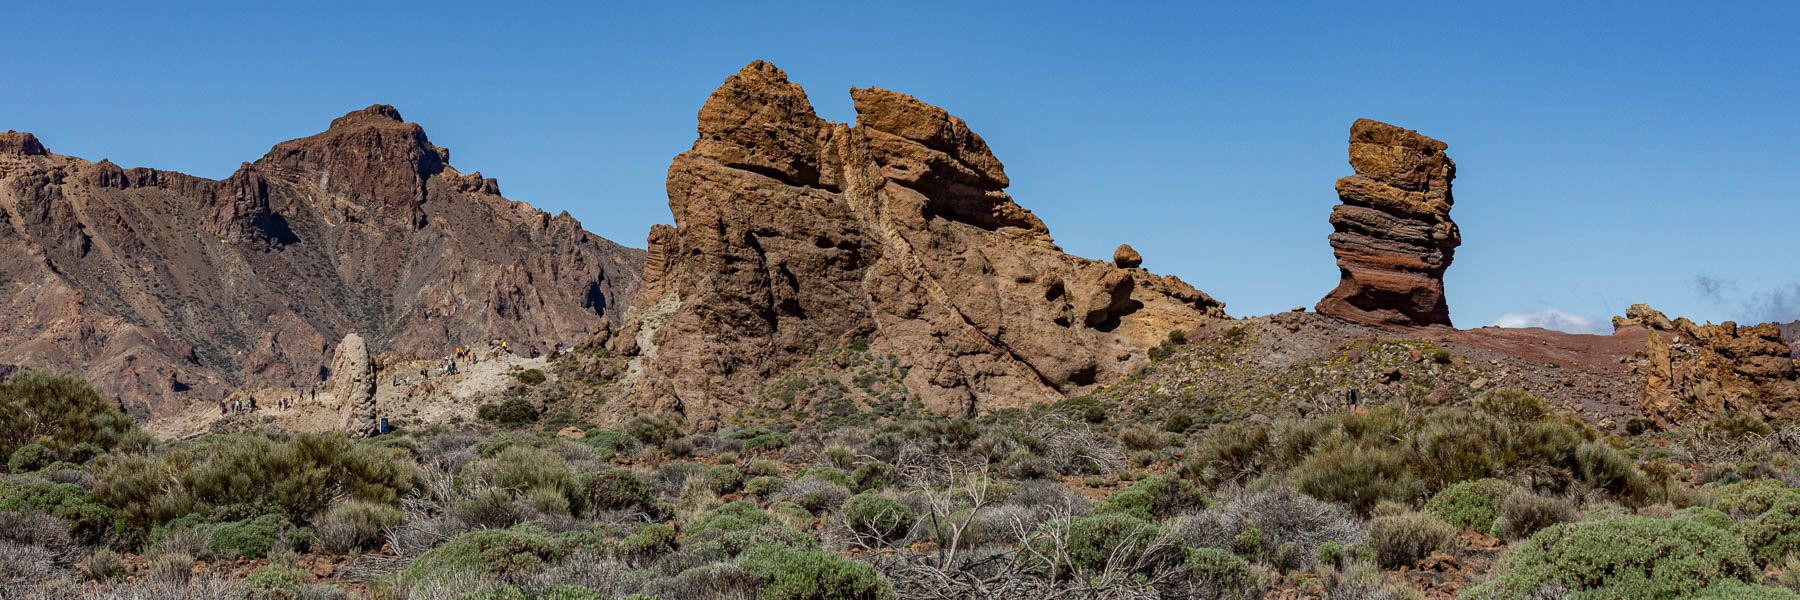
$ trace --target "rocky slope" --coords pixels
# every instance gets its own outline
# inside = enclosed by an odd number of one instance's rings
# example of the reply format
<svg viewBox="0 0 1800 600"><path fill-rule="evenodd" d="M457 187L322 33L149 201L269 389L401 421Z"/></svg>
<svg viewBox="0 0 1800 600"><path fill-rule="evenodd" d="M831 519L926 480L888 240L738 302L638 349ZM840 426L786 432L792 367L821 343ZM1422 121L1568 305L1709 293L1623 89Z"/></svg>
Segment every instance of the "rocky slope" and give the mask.
<svg viewBox="0 0 1800 600"><path fill-rule="evenodd" d="M589 234L568 214L553 216L501 196L496 181L450 167L448 150L433 145L419 125L405 122L393 107L378 105L344 115L321 134L277 144L268 154L221 181L52 154L30 133L0 135L0 286L8 290L0 307L0 363L79 372L139 414L171 414L192 401L215 401L230 390L249 384L301 385L323 379L336 342L352 330L367 339L372 352L398 351L437 354L457 343L499 336L529 346L577 340L607 320L618 320L635 290L644 254Z"/></svg>
<svg viewBox="0 0 1800 600"><path fill-rule="evenodd" d="M1415 326L1451 325L1442 279L1461 240L1459 230L1449 216L1453 203L1451 183L1455 175L1455 163L1445 154L1446 144L1413 131L1367 119L1358 119L1350 129L1349 161L1356 173L1335 183L1341 204L1334 208L1330 219L1335 231L1329 238L1342 276L1339 285L1316 305L1319 312L1365 324Z"/></svg>
<svg viewBox="0 0 1800 600"><path fill-rule="evenodd" d="M1123 376L1145 363L1145 352L1171 330L1223 315L1223 305L1176 278L1155 275L1135 266L1134 252L1115 264L1069 256L1056 246L1043 223L1004 192L1009 180L1001 163L961 119L904 94L875 88L850 91L858 115L855 126L828 122L816 116L803 90L773 65L757 61L728 78L699 111L698 140L669 167L668 193L675 224L651 231L642 294L611 348L633 359L623 384L642 409L681 413L707 423L740 407L769 381L827 350L865 344L871 353L896 356L904 384L929 410L949 414L971 413L1053 399Z"/></svg>

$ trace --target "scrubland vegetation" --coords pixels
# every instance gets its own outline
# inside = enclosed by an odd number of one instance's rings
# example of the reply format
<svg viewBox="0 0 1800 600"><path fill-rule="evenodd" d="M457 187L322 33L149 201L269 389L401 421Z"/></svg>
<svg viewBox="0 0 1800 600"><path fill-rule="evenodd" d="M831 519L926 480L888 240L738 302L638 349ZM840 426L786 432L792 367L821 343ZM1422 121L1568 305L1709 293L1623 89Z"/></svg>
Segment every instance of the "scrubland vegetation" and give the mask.
<svg viewBox="0 0 1800 600"><path fill-rule="evenodd" d="M4 597L508 599L1264 598L1795 598L1800 585L1800 484L1793 472L1800 430L1738 416L1680 432L1611 436L1519 392L1496 391L1449 403L1393 401L1299 419L1222 418L1168 411L1146 413L1085 399L971 418L893 417L787 430L774 423L706 433L667 417L637 416L615 428L587 427L577 439L488 422L460 430L407 431L355 442L338 435L254 433L155 443L79 379L28 371L0 385L0 431L8 473L0 483L0 592Z"/></svg>

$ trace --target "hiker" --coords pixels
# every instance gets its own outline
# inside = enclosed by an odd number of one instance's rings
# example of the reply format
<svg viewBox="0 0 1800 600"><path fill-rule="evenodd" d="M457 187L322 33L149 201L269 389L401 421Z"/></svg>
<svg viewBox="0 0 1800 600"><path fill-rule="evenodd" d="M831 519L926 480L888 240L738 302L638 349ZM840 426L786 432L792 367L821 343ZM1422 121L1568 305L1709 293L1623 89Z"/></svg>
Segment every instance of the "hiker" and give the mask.
<svg viewBox="0 0 1800 600"><path fill-rule="evenodd" d="M219 403L219 408L221 417L228 416L228 409L227 402L222 399Z"/></svg>
<svg viewBox="0 0 1800 600"><path fill-rule="evenodd" d="M256 401L253 395L249 399L249 410L253 412L256 410Z"/></svg>

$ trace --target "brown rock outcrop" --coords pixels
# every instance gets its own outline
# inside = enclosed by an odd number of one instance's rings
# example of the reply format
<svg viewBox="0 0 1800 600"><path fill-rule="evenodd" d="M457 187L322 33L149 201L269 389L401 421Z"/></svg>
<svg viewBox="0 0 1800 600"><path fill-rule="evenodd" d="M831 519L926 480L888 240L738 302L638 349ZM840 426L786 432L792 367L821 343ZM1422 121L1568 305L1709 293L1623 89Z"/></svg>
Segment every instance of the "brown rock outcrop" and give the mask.
<svg viewBox="0 0 1800 600"><path fill-rule="evenodd" d="M1614 328L1642 327L1650 332L1646 346L1635 358L1634 371L1646 380L1637 405L1640 413L1666 427L1703 422L1724 413L1739 412L1760 417L1791 419L1800 417L1800 385L1790 347L1776 323L1742 327L1732 322L1698 325L1685 318L1670 319L1644 304L1633 305L1625 317L1614 317Z"/></svg>
<svg viewBox="0 0 1800 600"><path fill-rule="evenodd" d="M525 348L576 342L604 322L617 323L635 291L644 254L591 235L567 214L553 216L501 196L494 180L457 171L417 124L404 122L395 108L379 105L346 114L321 134L277 144L268 154L219 181L145 168L128 169L50 153L29 133L0 133L0 281L12 286L0 299L0 363L82 373L108 396L121 397L135 414L169 414L193 402L211 402L242 385L311 385L326 370L336 341L350 331L360 332L370 349L437 356L455 344L499 337Z"/></svg>
<svg viewBox="0 0 1800 600"><path fill-rule="evenodd" d="M1316 305L1317 312L1365 324L1411 326L1451 325L1441 279L1461 241L1458 228L1449 217L1453 202L1451 187L1456 164L1444 153L1447 144L1412 131L1367 119L1359 119L1351 127L1349 158L1356 174L1337 180L1336 187L1341 203L1334 208L1330 219L1335 231L1329 238L1342 276L1339 285Z"/></svg>
<svg viewBox="0 0 1800 600"><path fill-rule="evenodd" d="M828 122L815 115L804 91L773 66L758 60L728 78L699 111L698 140L669 169L667 188L675 227L659 226L650 233L644 288L625 325L610 339L613 350L633 357L626 384L643 409L680 412L703 424L743 406L770 379L824 350L847 347L860 337L874 354L893 354L905 372L905 387L938 413L967 414L1055 399L1122 375L1145 362L1143 350L1162 340L1169 330L1223 315L1222 304L1177 279L1067 255L1055 245L1042 222L1003 192L1009 181L1000 162L960 118L904 94L880 89L853 89L856 126Z"/></svg>
<svg viewBox="0 0 1800 600"><path fill-rule="evenodd" d="M378 433L378 422L376 402L376 371L375 364L363 339L354 332L345 336L338 346L331 367L331 380L329 386L338 405L340 414L340 430L352 437L367 437Z"/></svg>

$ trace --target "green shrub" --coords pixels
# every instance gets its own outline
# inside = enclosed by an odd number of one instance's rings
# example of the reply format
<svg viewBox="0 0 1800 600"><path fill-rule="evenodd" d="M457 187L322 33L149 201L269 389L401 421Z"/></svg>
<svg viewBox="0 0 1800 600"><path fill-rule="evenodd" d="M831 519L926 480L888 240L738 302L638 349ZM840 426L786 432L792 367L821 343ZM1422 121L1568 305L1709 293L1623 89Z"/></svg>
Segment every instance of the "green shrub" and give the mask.
<svg viewBox="0 0 1800 600"><path fill-rule="evenodd" d="M51 462L53 457L51 450L45 445L38 443L30 443L19 447L12 452L7 464L8 470L15 473L22 473L34 471Z"/></svg>
<svg viewBox="0 0 1800 600"><path fill-rule="evenodd" d="M1245 560L1227 551L1211 548L1194 548L1186 551L1185 565L1192 583L1209 593L1193 596L1223 598L1234 597L1254 587L1256 580Z"/></svg>
<svg viewBox="0 0 1800 600"><path fill-rule="evenodd" d="M1030 551L1025 557L1035 569L1052 579L1067 579L1101 572L1115 556L1127 563L1153 569L1185 559L1177 544L1156 543L1168 534L1155 524L1121 513L1113 513L1074 518L1060 518L1045 522L1024 540Z"/></svg>
<svg viewBox="0 0 1800 600"><path fill-rule="evenodd" d="M759 476L746 481L743 487L743 493L765 498L781 490L784 483L779 477L765 476Z"/></svg>
<svg viewBox="0 0 1800 600"><path fill-rule="evenodd" d="M463 534L423 554L409 565L403 575L403 582L409 586L424 581L442 580L466 574L484 575L502 578L518 577L540 570L564 557L568 550L540 527L528 524L506 529L492 529Z"/></svg>
<svg viewBox="0 0 1800 600"><path fill-rule="evenodd" d="M1750 584L1732 580L1713 585L1696 593L1689 598L1693 600L1800 600L1800 595L1791 590L1782 588Z"/></svg>
<svg viewBox="0 0 1800 600"><path fill-rule="evenodd" d="M1800 499L1788 498L1777 502L1774 506L1755 518L1738 523L1731 529L1743 540L1757 565L1771 564L1800 548Z"/></svg>
<svg viewBox="0 0 1800 600"><path fill-rule="evenodd" d="M511 396L498 403L483 403L477 407L477 418L505 426L519 426L535 422L539 416L537 409L528 400L518 396Z"/></svg>
<svg viewBox="0 0 1800 600"><path fill-rule="evenodd" d="M620 541L619 550L624 557L636 559L649 559L675 549L677 534L672 527L658 522L647 525Z"/></svg>
<svg viewBox="0 0 1800 600"><path fill-rule="evenodd" d="M1364 515L1382 501L1408 503L1424 491L1424 485L1409 471L1408 458L1400 452L1380 449L1337 448L1312 455L1294 469L1291 475L1298 491L1322 500L1345 503Z"/></svg>
<svg viewBox="0 0 1800 600"><path fill-rule="evenodd" d="M851 478L845 471L832 467L815 467L798 472L796 479L810 478L847 488L851 486Z"/></svg>
<svg viewBox="0 0 1800 600"><path fill-rule="evenodd" d="M591 473L587 473L578 477L577 484L585 498L588 508L594 510L623 510L654 505L654 498L647 482L631 470L620 468L613 468Z"/></svg>
<svg viewBox="0 0 1800 600"><path fill-rule="evenodd" d="M563 585L548 587L533 587L525 589L510 585L492 588L479 592L456 596L453 600L615 600L616 597L580 585ZM655 600L657 599L639 594L629 596L619 597L616 600Z"/></svg>
<svg viewBox="0 0 1800 600"><path fill-rule="evenodd" d="M243 583L248 598L259 600L293 600L299 598L303 581L308 577L305 572L293 567L270 564L252 571L245 579Z"/></svg>
<svg viewBox="0 0 1800 600"><path fill-rule="evenodd" d="M756 600L891 600L895 597L890 584L871 567L828 552L813 550L799 550L773 545L760 545L747 550L739 563L744 572L761 580L762 584L756 595Z"/></svg>
<svg viewBox="0 0 1800 600"><path fill-rule="evenodd" d="M1713 507L1728 513L1744 515L1758 515L1772 508L1782 500L1790 498L1800 498L1800 490L1790 489L1779 480L1767 479L1741 481L1712 488Z"/></svg>
<svg viewBox="0 0 1800 600"><path fill-rule="evenodd" d="M1332 568L1341 568L1344 562L1345 556L1345 550L1342 544L1334 540L1327 540L1319 545L1317 550L1316 557L1319 563Z"/></svg>
<svg viewBox="0 0 1800 600"><path fill-rule="evenodd" d="M0 479L0 511L30 511L43 512L66 522L72 536L89 544L100 543L115 534L125 537L133 537L124 520L116 510L98 501L86 490L75 484L58 484L45 481L33 481L21 483Z"/></svg>
<svg viewBox="0 0 1800 600"><path fill-rule="evenodd" d="M521 371L511 374L516 381L528 386L534 386L543 383L547 378L543 371L534 368Z"/></svg>
<svg viewBox="0 0 1800 600"><path fill-rule="evenodd" d="M1570 501L1536 495L1522 489L1511 491L1501 503L1498 516L1490 532L1494 536L1510 541L1523 539L1549 526L1574 521L1580 513Z"/></svg>
<svg viewBox="0 0 1800 600"><path fill-rule="evenodd" d="M1154 476L1139 481L1125 488L1113 492L1100 504L1093 509L1095 513L1122 513L1147 521L1155 521L1169 518L1186 511L1203 509L1211 505L1212 501L1203 494L1199 487L1188 481L1172 477Z"/></svg>
<svg viewBox="0 0 1800 600"><path fill-rule="evenodd" d="M0 455L11 460L21 447L33 444L44 446L46 456L71 448L78 444L89 443L108 450L129 439L144 435L134 428L132 419L120 410L116 404L103 398L81 377L32 369L15 374L0 383Z"/></svg>
<svg viewBox="0 0 1800 600"><path fill-rule="evenodd" d="M1239 555L1254 560L1259 560L1262 554L1267 536L1263 530L1252 523L1246 523L1233 537L1231 541L1232 550Z"/></svg>
<svg viewBox="0 0 1800 600"><path fill-rule="evenodd" d="M1625 500L1640 502L1648 498L1650 491L1650 481L1632 465L1631 461L1617 450L1602 442L1587 442L1579 446L1576 453L1576 459L1582 479L1590 485L1613 492Z"/></svg>
<svg viewBox="0 0 1800 600"><path fill-rule="evenodd" d="M1271 450L1269 430L1268 426L1254 426L1231 424L1219 428L1208 435L1182 464L1182 473L1184 477L1197 479L1208 484L1214 484L1263 471L1264 455Z"/></svg>
<svg viewBox="0 0 1800 600"><path fill-rule="evenodd" d="M1482 479L1457 483L1441 491L1425 504L1424 510L1456 528L1485 533L1491 531L1494 521L1498 518L1501 504L1517 488L1511 484L1497 479Z"/></svg>
<svg viewBox="0 0 1800 600"><path fill-rule="evenodd" d="M630 419L625 426L625 431L644 444L659 447L681 435L680 426L676 421L665 417L653 416L640 416Z"/></svg>
<svg viewBox="0 0 1800 600"><path fill-rule="evenodd" d="M244 520L220 523L206 527L209 549L212 556L224 558L265 558L276 548L291 548L297 550L305 550L309 536L280 515L271 514Z"/></svg>
<svg viewBox="0 0 1800 600"><path fill-rule="evenodd" d="M1458 539L1458 531L1431 514L1420 512L1413 512L1399 515L1378 517L1370 521L1368 527L1368 543L1375 549L1379 563L1386 568L1409 567L1432 553L1451 550Z"/></svg>
<svg viewBox="0 0 1800 600"><path fill-rule="evenodd" d="M731 439L741 439L743 443L743 451L753 453L771 450L776 450L786 447L787 443L785 438L781 433L761 428L755 428L760 430L755 435L735 437L727 436ZM741 431L733 435L744 433Z"/></svg>
<svg viewBox="0 0 1800 600"><path fill-rule="evenodd" d="M1524 597L1547 585L1560 585L1584 599L1664 599L1687 598L1714 585L1756 581L1759 576L1744 545L1728 533L1693 521L1629 516L1611 519L1557 525L1539 532L1513 551L1506 571L1470 592L1470 596Z"/></svg>
<svg viewBox="0 0 1800 600"><path fill-rule="evenodd" d="M1510 462L1507 449L1509 433L1500 419L1487 413L1455 408L1444 408L1433 412L1418 436L1419 450L1439 482L1451 483L1491 476Z"/></svg>
<svg viewBox="0 0 1800 600"><path fill-rule="evenodd" d="M906 535L917 521L914 510L892 499L870 492L864 492L849 499L842 508L842 513L846 523L853 531L885 541L894 541Z"/></svg>
<svg viewBox="0 0 1800 600"><path fill-rule="evenodd" d="M861 492L885 488L890 484L894 474L894 467L888 463L876 461L872 461L858 466L849 476L849 486L852 490Z"/></svg>
<svg viewBox="0 0 1800 600"><path fill-rule="evenodd" d="M477 477L495 487L510 490L526 498L537 497L535 504L557 504L563 508L562 513L568 513L570 508L578 510L585 508L586 495L578 489L575 475L565 459L551 451L523 445L510 445L492 458L470 464ZM562 497L561 503L544 498L545 493Z"/></svg>
<svg viewBox="0 0 1800 600"><path fill-rule="evenodd" d="M1734 523L1733 519L1727 514L1716 509L1702 506L1692 506L1675 511L1674 517L1694 521L1728 531L1732 530Z"/></svg>
<svg viewBox="0 0 1800 600"><path fill-rule="evenodd" d="M735 467L728 465L716 465L707 469L703 475L705 483L714 493L722 495L736 492L741 486L743 482L742 473Z"/></svg>
<svg viewBox="0 0 1800 600"><path fill-rule="evenodd" d="M404 457L404 450L351 441L340 434L300 434L285 439L257 433L205 439L155 457L133 456L107 461L98 469L94 496L116 509L131 526L144 530L184 515L209 512L217 508L238 504L273 507L295 521L307 521L339 497L381 504L393 504L401 494L416 487L417 474Z"/></svg>
<svg viewBox="0 0 1800 600"><path fill-rule="evenodd" d="M314 522L315 544L324 551L333 554L347 554L353 551L379 549L385 539L387 530L405 522L404 514L398 509L388 505L351 501L334 507Z"/></svg>

